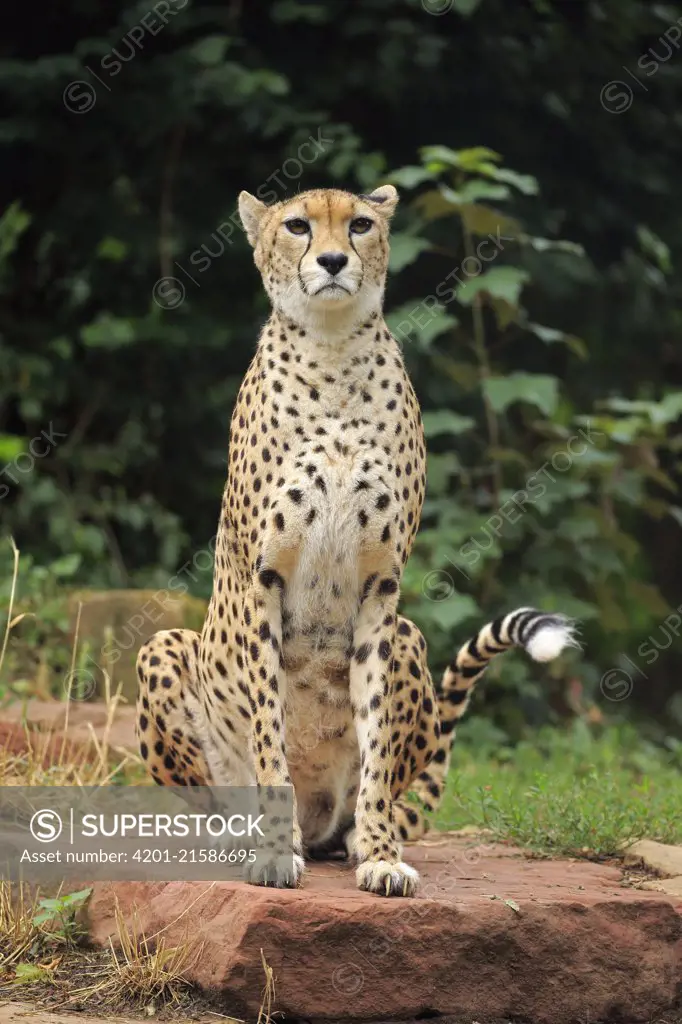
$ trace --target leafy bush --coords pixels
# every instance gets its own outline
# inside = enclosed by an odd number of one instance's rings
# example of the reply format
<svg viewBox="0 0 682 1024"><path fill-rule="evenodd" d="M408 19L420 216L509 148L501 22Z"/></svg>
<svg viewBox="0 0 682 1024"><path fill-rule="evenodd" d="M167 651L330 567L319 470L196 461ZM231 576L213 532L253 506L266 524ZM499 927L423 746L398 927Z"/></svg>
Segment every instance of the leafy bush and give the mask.
<svg viewBox="0 0 682 1024"><path fill-rule="evenodd" d="M564 384L590 356L584 340L534 320L531 311L540 304L545 281L562 273L578 277L587 257L576 243L530 235L519 216L506 211L527 204L529 221L538 182L503 166L500 155L482 147L457 151L433 145L422 150L422 164L402 168L390 176L396 184L418 190L403 230L395 235L393 262L398 273L417 260L430 262L431 294L404 303L388 317L394 333L420 353L416 379L431 381L423 420L430 451L427 497L422 526L405 576L405 608L428 633L437 659L448 661L453 631L520 604L571 614L583 622L587 651L578 668L574 656L549 672L565 686L573 674L581 675L583 701L600 701L600 660L617 657L609 637L625 629L651 630L670 609L657 587L640 579L646 556L634 512L658 522L667 515L680 521L682 510L673 504L677 486L659 465L680 451L680 439L668 433L682 413L682 391L671 390L659 401L606 399L587 409L575 403ZM502 692L523 700L514 707L504 700L503 715L508 728L520 733L528 712L537 719L547 689L537 669L500 662L491 671ZM518 369L518 345L525 353L524 370Z"/></svg>
<svg viewBox="0 0 682 1024"><path fill-rule="evenodd" d="M234 218L237 193L245 187L271 201L310 186L338 185L366 191L394 169L406 200L397 217L388 300L425 413L430 453L428 499L422 532L405 580L405 605L426 630L436 672L478 619L522 601L563 608L584 620L585 658L539 671L507 658L496 665L487 686L495 725L509 735L597 699L599 712L637 709L678 730L682 715L677 683L682 657L675 621L682 542L679 507L680 277L679 133L676 122L682 63L674 59L644 69L638 59L682 13L679 7L640 0L568 5L555 1L457 0L438 18L422 0L366 0L360 5L273 0L250 6L188 0L137 45L130 40L150 7L80 0L37 20L29 7L17 9L0 45L0 151L0 518L28 559L19 581L20 606L35 613L35 645L54 643L53 570L40 582L39 567L74 567L61 581L95 587L162 585L214 535L224 475L230 408L267 308L249 250ZM609 701L599 693L602 673L616 668L632 679L631 700ZM629 110L610 110L607 84L626 75L633 93ZM579 457L567 448L582 429L594 440ZM537 473L532 503L513 501ZM205 595L211 580L197 572L192 587ZM13 679L25 679L31 667L17 664Z"/></svg>

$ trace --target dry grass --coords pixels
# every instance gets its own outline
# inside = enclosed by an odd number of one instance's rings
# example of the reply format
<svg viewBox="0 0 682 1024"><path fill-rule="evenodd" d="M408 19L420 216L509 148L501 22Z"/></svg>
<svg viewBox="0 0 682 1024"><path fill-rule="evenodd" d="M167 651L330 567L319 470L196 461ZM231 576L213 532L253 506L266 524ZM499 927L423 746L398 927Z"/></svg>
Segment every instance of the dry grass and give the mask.
<svg viewBox="0 0 682 1024"><path fill-rule="evenodd" d="M13 553L13 572L7 620L2 647L0 650L0 677L6 655L10 634L12 630L24 616L20 615L13 619L12 616L14 605L19 566L19 551L16 546L14 539L10 537L10 541Z"/></svg>
<svg viewBox="0 0 682 1024"><path fill-rule="evenodd" d="M203 945L191 944L188 925L183 943L169 947L162 935L155 940L147 938L141 928L137 912L134 908L128 924L117 903L115 910L117 941L111 941L107 959L99 966L96 977L87 985L73 990L70 1000L82 1003L96 1001L99 1005L120 1006L123 1001L146 1008L180 1004L190 984L187 974L197 963L203 952Z"/></svg>
<svg viewBox="0 0 682 1024"><path fill-rule="evenodd" d="M159 937L152 947L141 930L136 910L132 912L130 927L125 921L117 905L116 920L120 953L111 945L111 951L116 970L113 983L119 991L121 986L137 1000L147 1002L151 1000L178 1003L183 988L189 985L187 974L197 963L203 952L203 944L191 944L189 936L189 923L186 928L183 942L177 946L168 946L164 937Z"/></svg>
<svg viewBox="0 0 682 1024"><path fill-rule="evenodd" d="M4 883L0 889L0 992L20 990L28 997L44 1005L107 1010L139 1010L149 1015L163 1008L179 1008L187 1003L191 985L187 976L203 954L203 944L191 943L189 922L183 942L170 947L162 934L148 938L143 932L135 909L127 921L117 904L115 911L116 936L107 949L97 950L60 943L33 922L38 906L38 896L29 897L17 888L13 896L10 885Z"/></svg>
<svg viewBox="0 0 682 1024"><path fill-rule="evenodd" d="M111 696L107 682L106 703L107 719L101 737L97 736L89 724L90 734L86 741L76 742L65 739L64 729L44 732L30 729L27 725L19 726L0 742L0 786L106 786L137 759L131 754L114 759L108 742L117 707L121 699L120 690Z"/></svg>
<svg viewBox="0 0 682 1024"><path fill-rule="evenodd" d="M267 963L263 950L261 949L261 959L265 977L265 983L261 1003L257 1020L257 1024L272 1024L273 1017L272 1012L272 1008L275 996L275 985L273 969Z"/></svg>
<svg viewBox="0 0 682 1024"><path fill-rule="evenodd" d="M41 928L33 922L38 908L39 892L33 892L25 885L13 885L5 881L0 881L0 976L28 956L41 938Z"/></svg>

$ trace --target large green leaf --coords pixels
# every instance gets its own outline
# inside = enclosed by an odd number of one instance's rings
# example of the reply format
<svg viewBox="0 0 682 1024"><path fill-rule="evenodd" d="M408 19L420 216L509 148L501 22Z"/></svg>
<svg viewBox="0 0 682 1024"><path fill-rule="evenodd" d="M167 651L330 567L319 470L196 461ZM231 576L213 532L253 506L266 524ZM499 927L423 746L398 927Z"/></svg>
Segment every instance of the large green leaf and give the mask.
<svg viewBox="0 0 682 1024"><path fill-rule="evenodd" d="M506 266L502 267L493 267L484 273L465 281L457 291L457 300L464 305L470 305L476 296L482 293L487 293L493 297L502 299L514 306L518 305L521 290L530 277L527 271L515 267Z"/></svg>
<svg viewBox="0 0 682 1024"><path fill-rule="evenodd" d="M524 175L507 168L496 168L494 175L495 180L501 182L514 186L525 195L536 195L539 190L537 179L530 175Z"/></svg>
<svg viewBox="0 0 682 1024"><path fill-rule="evenodd" d="M556 411L559 395L557 378L547 375L532 374L518 372L505 377L488 377L483 383L484 391L495 412L502 413L512 404L521 402L533 405L540 409L545 415L550 416Z"/></svg>
<svg viewBox="0 0 682 1024"><path fill-rule="evenodd" d="M429 438L447 433L454 434L461 434L473 428L476 424L473 418L461 415L451 410L425 411L422 416L425 436Z"/></svg>
<svg viewBox="0 0 682 1024"><path fill-rule="evenodd" d="M396 338L402 342L417 337L421 348L428 349L435 338L459 324L457 318L450 314L445 312L442 305L435 306L422 302L408 302L391 312L386 318L387 325Z"/></svg>
<svg viewBox="0 0 682 1024"><path fill-rule="evenodd" d="M453 629L463 622L480 615L480 610L475 600L469 595L457 593L454 589L453 577L457 574L454 567L451 572L431 574L438 586L430 586L428 573L424 583L425 599L420 604L420 619L427 619L442 629L448 631ZM433 590L432 600L429 596L429 590Z"/></svg>
<svg viewBox="0 0 682 1024"><path fill-rule="evenodd" d="M391 243L389 266L390 271L396 273L415 261L421 253L432 248L431 242L418 236L409 235L405 233L397 233L392 236Z"/></svg>
<svg viewBox="0 0 682 1024"><path fill-rule="evenodd" d="M387 177L388 180L400 187L410 189L415 187L425 181L433 179L433 174L423 167L415 166L406 166L390 173Z"/></svg>
<svg viewBox="0 0 682 1024"><path fill-rule="evenodd" d="M470 203L477 202L482 199L491 200L504 200L509 198L510 194L509 190L505 185L495 184L487 180L474 179L465 183L458 191L459 200L463 203Z"/></svg>

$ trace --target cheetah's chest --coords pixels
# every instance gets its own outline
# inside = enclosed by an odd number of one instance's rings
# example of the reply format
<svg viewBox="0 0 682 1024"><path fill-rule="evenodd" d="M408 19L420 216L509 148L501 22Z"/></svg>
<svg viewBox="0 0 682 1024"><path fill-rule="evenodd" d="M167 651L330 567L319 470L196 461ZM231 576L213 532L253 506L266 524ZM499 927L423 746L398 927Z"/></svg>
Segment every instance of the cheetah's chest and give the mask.
<svg viewBox="0 0 682 1024"><path fill-rule="evenodd" d="M384 484L362 469L365 458L316 465L315 480L324 484L306 488L305 493L311 521L302 532L298 548L297 560L284 596L284 657L293 661L309 658L334 665L346 665L362 591L361 553L375 541L374 534L381 533L371 515L379 496L387 491Z"/></svg>

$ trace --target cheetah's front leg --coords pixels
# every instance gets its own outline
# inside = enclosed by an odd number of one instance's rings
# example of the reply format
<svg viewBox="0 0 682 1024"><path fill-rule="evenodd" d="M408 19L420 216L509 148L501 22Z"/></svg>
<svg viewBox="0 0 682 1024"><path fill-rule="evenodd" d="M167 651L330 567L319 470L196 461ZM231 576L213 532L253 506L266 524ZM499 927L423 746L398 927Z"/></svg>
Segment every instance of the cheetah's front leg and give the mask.
<svg viewBox="0 0 682 1024"><path fill-rule="evenodd" d="M280 834L269 839L278 852L265 867L259 864L250 880L255 883L280 887L295 887L299 884L304 868L301 832L297 819L296 798L286 760L284 707L286 683L282 654L282 594L285 580L276 569L269 568L260 572L256 581L245 596L244 615L243 661L248 674L249 699L251 710L252 743L255 759L256 780L260 787L287 787L291 789L293 817L290 836L285 836L283 820Z"/></svg>
<svg viewBox="0 0 682 1024"><path fill-rule="evenodd" d="M419 878L417 872L401 860L402 850L396 834L391 795L391 776L393 765L391 745L392 669L398 590L396 574L377 574L361 607L355 631L350 673L350 691L354 718L361 756L361 777L355 817L354 852L360 863L357 869L357 881L360 888L382 895L412 896Z"/></svg>

